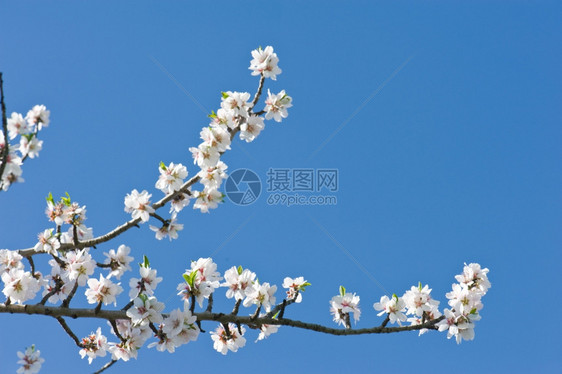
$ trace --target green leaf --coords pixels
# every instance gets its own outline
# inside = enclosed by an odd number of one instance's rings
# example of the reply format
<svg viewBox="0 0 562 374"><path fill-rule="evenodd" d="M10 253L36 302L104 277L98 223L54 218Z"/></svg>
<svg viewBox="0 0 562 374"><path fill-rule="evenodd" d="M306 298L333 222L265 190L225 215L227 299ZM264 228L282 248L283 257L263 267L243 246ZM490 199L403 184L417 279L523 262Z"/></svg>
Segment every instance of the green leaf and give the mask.
<svg viewBox="0 0 562 374"><path fill-rule="evenodd" d="M194 282L197 275L197 270L195 270L191 272L188 278L187 284L188 283L193 289L194 285Z"/></svg>
<svg viewBox="0 0 562 374"><path fill-rule="evenodd" d="M51 192L49 192L49 194L47 198L46 199L47 202L51 202L54 206L54 203L55 205L53 197Z"/></svg>
<svg viewBox="0 0 562 374"><path fill-rule="evenodd" d="M149 299L148 298L145 294L141 293L137 296L144 302L142 303L147 303L145 302Z"/></svg>
<svg viewBox="0 0 562 374"><path fill-rule="evenodd" d="M421 292L422 289L422 285L421 282L419 282L418 287L418 288Z"/></svg>
<svg viewBox="0 0 562 374"><path fill-rule="evenodd" d="M61 201L67 206L70 206L71 204L71 199L68 193L69 192L65 192L66 197L61 197Z"/></svg>
<svg viewBox="0 0 562 374"><path fill-rule="evenodd" d="M229 97L229 95L225 92L221 92L223 100L224 99L225 99Z"/></svg>
<svg viewBox="0 0 562 374"><path fill-rule="evenodd" d="M217 116L215 112L214 113L214 109L211 114L208 115L209 118L216 118Z"/></svg>
<svg viewBox="0 0 562 374"><path fill-rule="evenodd" d="M189 275L188 275L184 273L185 274L182 274L183 279L184 277L185 282L189 284Z"/></svg>
<svg viewBox="0 0 562 374"><path fill-rule="evenodd" d="M341 296L344 296L346 292L346 291L345 287L340 285L339 290Z"/></svg>
<svg viewBox="0 0 562 374"><path fill-rule="evenodd" d="M237 271L238 275L241 275L243 271L243 270L242 266L238 266Z"/></svg>
<svg viewBox="0 0 562 374"><path fill-rule="evenodd" d="M159 168L165 171L167 170L167 168L165 164L161 161L160 160Z"/></svg>
<svg viewBox="0 0 562 374"><path fill-rule="evenodd" d="M142 267L146 268L150 267L150 264L147 256L145 255L143 255L143 262L139 264Z"/></svg>
<svg viewBox="0 0 562 374"><path fill-rule="evenodd" d="M392 297L397 301L398 301L398 296L397 295L393 293Z"/></svg>

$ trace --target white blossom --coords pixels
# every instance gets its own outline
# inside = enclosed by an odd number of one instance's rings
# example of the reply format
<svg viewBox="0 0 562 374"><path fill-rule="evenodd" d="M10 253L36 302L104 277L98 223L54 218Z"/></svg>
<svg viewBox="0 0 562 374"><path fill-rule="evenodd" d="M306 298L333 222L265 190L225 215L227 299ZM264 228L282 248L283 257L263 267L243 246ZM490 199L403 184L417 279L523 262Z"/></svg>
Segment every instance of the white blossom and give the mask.
<svg viewBox="0 0 562 374"><path fill-rule="evenodd" d="M260 133L264 129L265 125L262 117L253 115L251 115L240 127L240 139L247 141L245 142L250 142L254 140Z"/></svg>
<svg viewBox="0 0 562 374"><path fill-rule="evenodd" d="M82 339L81 343L84 347L78 352L83 360L87 355L89 364L91 364L94 358L99 357L105 357L107 351L109 347L107 342L107 338L101 334L101 329L99 326L95 333L92 332L90 335Z"/></svg>
<svg viewBox="0 0 562 374"><path fill-rule="evenodd" d="M302 277L293 278L287 277L284 278L283 287L289 289L286 292L287 296L287 300L295 300L295 303L300 303L302 300L302 293L308 285L311 285Z"/></svg>
<svg viewBox="0 0 562 374"><path fill-rule="evenodd" d="M276 300L274 295L277 289L277 285L270 286L268 282L261 284L256 284L247 292L246 297L243 303L244 307L248 307L253 304L260 306L262 306L268 313L271 309L272 305L274 305Z"/></svg>
<svg viewBox="0 0 562 374"><path fill-rule="evenodd" d="M390 298L386 295L381 297L380 302L374 303L373 307L377 311L382 311L376 315L381 316L386 313L391 323L398 323L400 326L402 321L403 322L407 320L406 314L402 313L406 311L406 304L402 298L394 295Z"/></svg>
<svg viewBox="0 0 562 374"><path fill-rule="evenodd" d="M151 194L144 190L140 193L135 189L125 197L125 211L132 214L132 219L139 219L143 222L147 222L149 219L149 214L155 211L152 207L150 201Z"/></svg>
<svg viewBox="0 0 562 374"><path fill-rule="evenodd" d="M218 326L216 330L211 332L211 337L214 343L213 344L214 349L226 356L228 350L235 352L240 348L244 346L246 342L246 340L243 336L245 332L245 328L240 326L241 334L236 325L230 322L228 325L228 333L222 324Z"/></svg>
<svg viewBox="0 0 562 374"><path fill-rule="evenodd" d="M335 322L342 325L347 328L350 328L350 313L353 313L354 321L357 322L360 318L361 313L359 306L360 297L353 293L347 293L344 287L340 285L340 295L335 296L331 299L330 303L331 307L330 310L333 316L334 323Z"/></svg>
<svg viewBox="0 0 562 374"><path fill-rule="evenodd" d="M279 60L276 53L273 52L273 47L267 46L264 50L260 47L256 49L251 52L253 59L251 60L249 69L252 70L252 75L258 75L263 74L264 77L269 78L276 81L276 75L280 75L282 71L277 65Z"/></svg>
<svg viewBox="0 0 562 374"><path fill-rule="evenodd" d="M113 303L116 307L116 298L124 289L118 284L113 283L109 278L105 278L101 273L99 280L94 278L88 279L87 283L89 288L85 292L85 294L89 303L92 304L102 303L106 305Z"/></svg>
<svg viewBox="0 0 562 374"><path fill-rule="evenodd" d="M166 167L162 162L159 168L160 175L155 187L165 193L169 194L179 190L188 174L186 167L181 164L177 164L171 163Z"/></svg>
<svg viewBox="0 0 562 374"><path fill-rule="evenodd" d="M39 373L42 365L45 360L40 357L40 351L35 349L34 345L30 346L23 352L17 352L17 356L21 359L16 363L23 365L15 372L18 374L34 374Z"/></svg>
<svg viewBox="0 0 562 374"><path fill-rule="evenodd" d="M228 287L226 294L227 298L233 298L233 297L237 300L241 300L246 297L248 292L253 291L252 286L256 278L256 274L248 269L237 268L233 266L225 272L224 278L225 282L220 285L224 287Z"/></svg>
<svg viewBox="0 0 562 374"><path fill-rule="evenodd" d="M118 279L127 271L131 271L130 263L135 259L129 255L131 249L127 246L121 244L116 251L112 249L108 252L104 252L105 257L106 255L105 264L110 265L111 272L108 274L108 278L114 277Z"/></svg>
<svg viewBox="0 0 562 374"><path fill-rule="evenodd" d="M131 300L135 299L140 293L144 293L145 295L152 296L158 284L162 281L163 277L157 277L157 270L149 268L151 267L140 266L139 270L141 278L131 278L129 284L131 288L129 295Z"/></svg>
<svg viewBox="0 0 562 374"><path fill-rule="evenodd" d="M35 124L37 126L37 130L40 131L43 126L48 128L49 122L50 111L48 111L44 105L36 105L27 113L26 118L29 125Z"/></svg>
<svg viewBox="0 0 562 374"><path fill-rule="evenodd" d="M268 89L268 96L265 102L266 106L265 109L266 113L265 118L268 120L272 118L277 122L281 122L283 118L287 118L288 114L287 109L292 107L292 98L286 94L284 90L281 91L277 94L272 94Z"/></svg>

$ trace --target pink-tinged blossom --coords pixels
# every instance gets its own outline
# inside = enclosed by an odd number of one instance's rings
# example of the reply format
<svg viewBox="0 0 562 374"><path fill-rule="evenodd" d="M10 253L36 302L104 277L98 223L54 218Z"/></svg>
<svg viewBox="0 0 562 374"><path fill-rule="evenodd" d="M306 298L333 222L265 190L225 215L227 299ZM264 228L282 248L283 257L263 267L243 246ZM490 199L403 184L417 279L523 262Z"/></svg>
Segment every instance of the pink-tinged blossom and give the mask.
<svg viewBox="0 0 562 374"><path fill-rule="evenodd" d="M282 71L278 66L279 59L271 46L267 46L264 50L260 47L256 49L251 52L253 59L251 60L249 69L252 70L252 75L254 76L262 74L267 78L271 78L272 80L276 80L276 76L282 73Z"/></svg>
<svg viewBox="0 0 562 374"><path fill-rule="evenodd" d="M143 346L147 339L151 337L152 333L148 327L134 327L129 320L115 320L118 332L125 341L117 343L110 342L108 350L112 355L112 359L127 361L132 358L137 358L138 350Z"/></svg>
<svg viewBox="0 0 562 374"><path fill-rule="evenodd" d="M13 251L6 249L2 249L0 252L0 274L6 271L13 269L23 269L24 265L21 261L23 258L17 251Z"/></svg>
<svg viewBox="0 0 562 374"><path fill-rule="evenodd" d="M96 266L96 263L86 249L76 251L70 251L66 253L66 259L67 265L65 269L69 280L76 280L79 286L85 286L89 276L93 274Z"/></svg>
<svg viewBox="0 0 562 374"><path fill-rule="evenodd" d="M67 221L68 217L68 212L66 208L67 207L64 203L60 202L55 203L52 201L47 201L47 207L45 213L50 221L54 221L57 226L61 226L65 222Z"/></svg>
<svg viewBox="0 0 562 374"><path fill-rule="evenodd" d="M94 278L88 279L87 283L89 288L85 292L87 299L90 304L95 304L102 303L106 305L113 303L115 307L117 303L116 298L124 289L118 284L113 283L109 278L105 278L101 273L99 280Z"/></svg>
<svg viewBox="0 0 562 374"><path fill-rule="evenodd" d="M4 170L4 174L2 175L1 186L3 190L7 191L11 184L18 182L24 182L24 178L21 178L22 171L21 167L22 163L22 158L17 155L14 148L10 148L10 151L7 156L5 169Z"/></svg>
<svg viewBox="0 0 562 374"><path fill-rule="evenodd" d="M171 312L168 317L164 319L162 331L169 337L172 337L177 345L186 344L190 341L196 341L200 332L200 331L196 323L197 318L187 308L183 311L176 309Z"/></svg>
<svg viewBox="0 0 562 374"><path fill-rule="evenodd" d="M159 341L151 343L148 347L156 347L157 350L162 351L166 350L172 354L178 346L197 339L199 332L199 328L195 325L196 321L196 317L192 315L189 310L181 311L177 308L166 318L156 334L155 334Z"/></svg>
<svg viewBox="0 0 562 374"><path fill-rule="evenodd" d="M254 304L263 307L268 313L271 309L272 305L275 305L276 299L274 295L277 289L277 285L270 286L268 282L261 284L255 284L247 293L246 298L243 303L244 306L247 307Z"/></svg>
<svg viewBox="0 0 562 374"><path fill-rule="evenodd" d="M165 193L169 194L179 190L183 184L185 179L188 174L186 167L181 164L177 164L171 163L166 167L162 162L159 168L160 175L155 187Z"/></svg>
<svg viewBox="0 0 562 374"><path fill-rule="evenodd" d="M230 149L231 140L230 135L224 128L220 127L204 127L201 132L200 135L203 140L205 145L215 148L220 152L224 152Z"/></svg>
<svg viewBox="0 0 562 374"><path fill-rule="evenodd" d="M488 279L487 274L490 270L486 268L482 269L479 263L472 263L464 266L463 273L454 277L459 283L463 283L467 285L470 289L476 288L484 293L491 287L491 283Z"/></svg>
<svg viewBox="0 0 562 374"><path fill-rule="evenodd" d="M185 206L189 205L191 197L188 194L184 193L179 193L175 195L174 196L172 200L171 199L170 213L176 212L177 213L181 211Z"/></svg>
<svg viewBox="0 0 562 374"><path fill-rule="evenodd" d="M449 300L448 304L458 312L464 315L477 312L483 308L483 304L481 302L481 297L485 294L476 288L470 289L468 285L464 283L452 285L452 291L446 294L446 296Z"/></svg>
<svg viewBox="0 0 562 374"><path fill-rule="evenodd" d="M163 320L162 312L164 308L164 304L157 301L156 297L150 297L140 294L134 301L133 306L127 310L127 314L134 326L143 326L148 325L150 321L155 324L160 324Z"/></svg>
<svg viewBox="0 0 562 374"><path fill-rule="evenodd" d="M221 103L221 108L225 110L228 114L235 117L239 117L246 118L248 115L248 110L250 103L248 102L250 98L250 94L246 92L233 92L229 91L227 92L223 92L223 95Z"/></svg>
<svg viewBox="0 0 562 374"><path fill-rule="evenodd" d="M233 129L237 127L240 121L233 111L228 111L222 108L218 109L216 114L211 114L212 121L210 124L211 127L218 127L222 128L226 130L228 128Z"/></svg>
<svg viewBox="0 0 562 374"><path fill-rule="evenodd" d="M255 342L265 339L271 335L272 334L277 333L279 328L280 328L280 325L274 325L262 324L260 327L260 332ZM264 317L266 315L262 314L261 313L260 317Z"/></svg>
<svg viewBox="0 0 562 374"><path fill-rule="evenodd" d="M108 278L114 277L119 280L122 275L127 271L131 271L130 263L135 259L129 255L131 249L127 246L123 245L120 245L117 250L111 249L108 253L104 252L105 257L106 255L105 264L110 265L111 272L108 274Z"/></svg>
<svg viewBox="0 0 562 374"><path fill-rule="evenodd" d="M43 127L48 127L49 121L50 111L46 109L45 105L36 105L26 114L26 119L29 125L36 125L39 132Z"/></svg>
<svg viewBox="0 0 562 374"><path fill-rule="evenodd" d="M10 118L7 119L7 125L8 135L9 139L13 139L20 135L27 134L33 131L28 125L21 114L13 112Z"/></svg>
<svg viewBox="0 0 562 374"><path fill-rule="evenodd" d="M183 230L184 225L176 222L176 213L172 213L171 218L164 224L159 228L150 224L149 228L155 232L156 239L160 240L167 236L168 236L170 240L179 238L177 232Z"/></svg>
<svg viewBox="0 0 562 374"><path fill-rule="evenodd" d="M51 267L51 274L45 277L46 282L44 286L44 290L42 296L44 297L49 294L52 295L48 298L48 302L52 304L56 304L65 300L69 295L73 288L74 282L71 282L68 278L68 274L60 268L59 264L53 259L49 260L49 264Z"/></svg>
<svg viewBox="0 0 562 374"><path fill-rule="evenodd" d="M260 133L264 129L265 125L262 117L253 115L251 115L240 127L240 139L244 140L247 142L252 142Z"/></svg>
<svg viewBox="0 0 562 374"><path fill-rule="evenodd" d="M473 340L475 335L474 330L475 325L468 319L464 316L460 314L453 310L445 309L444 311L445 319L436 324L440 332L447 331L447 339L454 337L458 345L464 340Z"/></svg>
<svg viewBox="0 0 562 374"><path fill-rule="evenodd" d="M218 326L216 330L211 332L211 337L214 343L213 344L214 349L224 355L226 355L228 351L236 352L240 348L244 346L246 342L246 340L243 336L245 332L245 328L243 327L240 328L241 334L237 327L234 323L228 323L228 333L222 324Z"/></svg>
<svg viewBox="0 0 562 374"><path fill-rule="evenodd" d="M247 295L247 293L253 290L252 286L254 283L256 278L256 274L248 269L236 268L234 266L226 271L224 276L225 282L220 285L224 287L228 287L226 294L227 298L235 298L236 300L240 300L244 299Z"/></svg>
<svg viewBox="0 0 562 374"><path fill-rule="evenodd" d="M277 94L272 94L268 89L268 96L265 102L266 106L265 109L266 113L265 118L268 120L272 118L277 122L281 122L283 118L287 118L288 114L287 109L292 107L292 98L286 94L284 90L281 91Z"/></svg>
<svg viewBox="0 0 562 374"><path fill-rule="evenodd" d="M131 289L129 293L129 296L131 300L136 298L140 293L150 296L152 296L158 284L162 281L163 277L157 277L157 270L148 267L140 266L139 270L141 278L134 278L130 279L129 285Z"/></svg>
<svg viewBox="0 0 562 374"><path fill-rule="evenodd" d="M37 279L29 272L24 272L23 269L12 269L1 274L1 278L4 285L3 294L13 302L21 304L28 300L35 298L36 293L40 290L43 282L43 279Z"/></svg>
<svg viewBox="0 0 562 374"><path fill-rule="evenodd" d="M331 314L332 312L334 322L341 324L346 328L350 328L350 313L353 313L355 324L360 318L361 313L359 306L360 297L353 293L347 293L344 287L340 287L340 295L335 296L331 299L330 303L331 309L330 307Z"/></svg>
<svg viewBox="0 0 562 374"><path fill-rule="evenodd" d="M220 285L220 281L222 278L217 270L217 265L213 262L211 258L200 258L199 260L191 262L191 268L186 270L184 274L184 278L187 281L179 284L177 288L179 292L178 293L184 300L188 301L193 296L195 297L200 307L202 307L203 301L211 295Z"/></svg>
<svg viewBox="0 0 562 374"><path fill-rule="evenodd" d="M406 311L406 304L403 299L395 295L390 298L386 295L381 297L380 302L374 303L373 307L377 311L382 311L376 315L381 316L384 314L388 314L388 317L391 323L398 323L401 327L401 323L407 320L406 314L402 313Z"/></svg>
<svg viewBox="0 0 562 374"><path fill-rule="evenodd" d="M202 169L204 169L216 166L220 158L220 154L217 148L209 146L202 142L197 148L193 147L190 147L189 150L192 154L194 160L194 164L196 164Z"/></svg>
<svg viewBox="0 0 562 374"><path fill-rule="evenodd" d="M31 138L31 140L24 136L20 140L19 150L23 157L27 156L32 159L38 156L42 148L43 141L38 140L35 136Z"/></svg>
<svg viewBox="0 0 562 374"><path fill-rule="evenodd" d="M99 326L95 333L92 332L90 335L82 339L81 343L84 347L78 352L83 360L87 355L89 364L97 357L105 357L109 346L107 342L107 338L101 334L101 329Z"/></svg>
<svg viewBox="0 0 562 374"><path fill-rule="evenodd" d="M308 285L311 285L302 277L293 278L287 277L285 278L282 287L289 289L286 292L287 296L287 300L293 300L297 303L300 303L302 300L302 293Z"/></svg>
<svg viewBox="0 0 562 374"><path fill-rule="evenodd" d="M426 284L422 289L421 284L417 287L413 285L410 290L406 291L403 297L407 310L407 314L413 314L419 317L422 317L424 313L427 314L435 311L438 309L439 301L432 299L431 294L431 288L430 290Z"/></svg>
<svg viewBox="0 0 562 374"><path fill-rule="evenodd" d="M152 208L150 201L151 194L144 190L140 193L135 189L125 197L125 212L131 213L134 220L139 219L143 222L148 222L150 213L154 213L154 208Z"/></svg>
<svg viewBox="0 0 562 374"><path fill-rule="evenodd" d="M208 213L210 209L214 209L218 207L218 203L223 201L224 196L221 192L216 189L210 188L206 188L202 191L195 191L194 194L196 200L193 207L195 209L199 209L203 213Z"/></svg>
<svg viewBox="0 0 562 374"><path fill-rule="evenodd" d="M219 161L216 166L204 169L201 170L197 175L201 178L200 181L206 188L211 189L218 189L224 180L228 177L225 171L228 167L223 161Z"/></svg>
<svg viewBox="0 0 562 374"><path fill-rule="evenodd" d="M35 349L34 345L30 346L23 352L17 352L17 356L21 359L16 363L23 365L15 372L18 374L34 374L39 373L41 367L45 360L40 357L40 351Z"/></svg>

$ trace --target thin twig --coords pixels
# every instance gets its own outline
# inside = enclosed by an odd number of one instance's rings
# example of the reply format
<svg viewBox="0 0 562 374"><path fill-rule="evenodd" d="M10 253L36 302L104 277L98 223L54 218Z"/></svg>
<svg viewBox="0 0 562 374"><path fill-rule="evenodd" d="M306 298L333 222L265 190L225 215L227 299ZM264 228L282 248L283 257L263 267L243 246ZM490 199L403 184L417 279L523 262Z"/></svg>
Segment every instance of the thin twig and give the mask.
<svg viewBox="0 0 562 374"><path fill-rule="evenodd" d="M62 317L58 316L54 317L59 323L67 334L72 338L78 347L83 348L84 348L84 346L80 341L76 335L75 335Z"/></svg>
<svg viewBox="0 0 562 374"><path fill-rule="evenodd" d="M257 90L253 100L252 101L249 107L249 110L250 112L257 103L260 97L262 92L265 79L263 72L260 77L259 85L258 86L258 90Z"/></svg>
<svg viewBox="0 0 562 374"><path fill-rule="evenodd" d="M119 332L117 327L115 319L111 319L113 320L109 320L109 321L111 325L115 335L119 338L121 342L125 343L126 341Z"/></svg>
<svg viewBox="0 0 562 374"><path fill-rule="evenodd" d="M63 307L68 308L70 302L75 294L78 287L78 281L76 280L72 289L67 298L63 301L62 306Z"/></svg>
<svg viewBox="0 0 562 374"><path fill-rule="evenodd" d="M31 256L27 256L26 258L28 261L30 265L31 269L31 273L34 277L35 275L35 267L33 259Z"/></svg>
<svg viewBox="0 0 562 374"><path fill-rule="evenodd" d="M118 361L119 360L112 360L107 363L101 368L97 371L92 374L99 374L101 373L110 367Z"/></svg>
<svg viewBox="0 0 562 374"><path fill-rule="evenodd" d="M213 295L212 292L209 296L208 300L208 304L206 310L206 312L212 312L213 304Z"/></svg>

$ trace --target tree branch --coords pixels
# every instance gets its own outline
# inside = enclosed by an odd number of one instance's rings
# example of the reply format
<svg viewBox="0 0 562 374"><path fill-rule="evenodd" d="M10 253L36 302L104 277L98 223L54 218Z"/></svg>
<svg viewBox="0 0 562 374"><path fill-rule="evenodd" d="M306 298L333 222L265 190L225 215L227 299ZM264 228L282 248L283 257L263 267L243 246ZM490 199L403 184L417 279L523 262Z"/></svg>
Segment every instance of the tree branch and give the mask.
<svg viewBox="0 0 562 374"><path fill-rule="evenodd" d="M3 76L0 71L0 105L2 113L2 132L4 136L4 145L1 152L0 157L0 190L3 185L2 178L7 162L8 157L9 153L8 134L7 127L7 117L5 103L4 99L3 82Z"/></svg>
<svg viewBox="0 0 562 374"><path fill-rule="evenodd" d="M263 324L272 325L287 326L324 333L332 335L354 335L375 334L394 333L406 331L418 331L422 329L436 329L435 324L444 319L444 315L438 318L419 325L392 327L379 326L359 329L339 329L302 321L283 318L276 319L264 316L254 319L250 316L238 316L230 314L202 312L200 313L194 313L198 321L213 321L228 324L229 322L246 325L250 327ZM125 311L115 310L101 310L96 314L93 309L70 308L58 307L50 307L38 304L32 305L7 305L0 303L0 313L34 314L39 315L44 315L56 317L85 318L95 318L108 320L129 319Z"/></svg>

